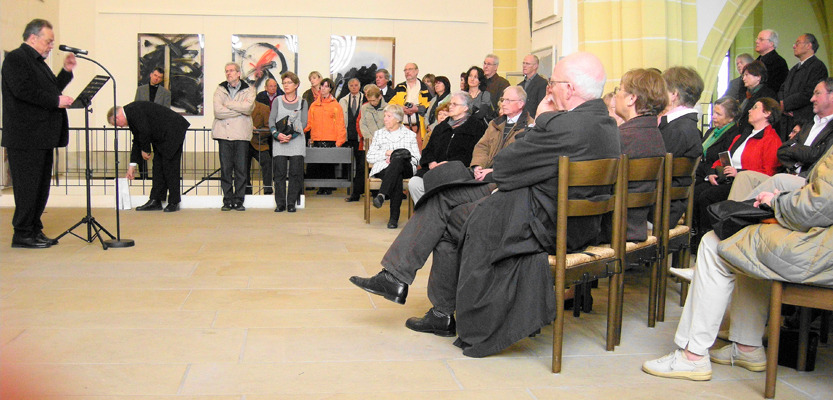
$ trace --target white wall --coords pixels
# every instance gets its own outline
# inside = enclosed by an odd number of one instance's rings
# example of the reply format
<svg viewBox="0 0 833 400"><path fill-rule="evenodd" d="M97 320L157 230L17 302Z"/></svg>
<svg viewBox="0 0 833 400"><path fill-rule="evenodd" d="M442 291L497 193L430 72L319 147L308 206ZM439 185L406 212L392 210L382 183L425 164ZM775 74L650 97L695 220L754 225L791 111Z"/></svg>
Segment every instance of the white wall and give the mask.
<svg viewBox="0 0 833 400"><path fill-rule="evenodd" d="M396 37L395 77L398 82L404 79L402 70L407 62L418 62L421 76L428 72L453 78L472 65L481 65L484 55L492 51L492 0L424 0L409 8L402 3L378 0L355 0L351 1L323 0L316 2L255 0L243 3L212 0L184 0L173 2L149 2L118 0L61 0L60 23L61 43L89 50L90 56L104 65L115 75L118 82L118 103L123 104L132 101L137 84L138 54L137 33L200 33L205 35L205 116L188 116L193 127L211 126L213 115L211 97L217 85L224 80L223 65L231 59L230 38L231 34L294 34L299 36L299 75L302 80L302 91L309 87L305 77L311 70L319 70L326 76L329 67L330 35ZM93 64L80 60L74 80L65 92L71 95L77 94L93 76L103 72ZM112 87L108 85L94 103L93 125L104 125L106 111L112 104ZM83 126L83 112L71 111L71 126ZM62 58L63 54L56 50L56 55Z"/></svg>
<svg viewBox="0 0 833 400"><path fill-rule="evenodd" d="M709 33L728 0L696 0L697 18L697 25L698 53L699 55L707 37Z"/></svg>

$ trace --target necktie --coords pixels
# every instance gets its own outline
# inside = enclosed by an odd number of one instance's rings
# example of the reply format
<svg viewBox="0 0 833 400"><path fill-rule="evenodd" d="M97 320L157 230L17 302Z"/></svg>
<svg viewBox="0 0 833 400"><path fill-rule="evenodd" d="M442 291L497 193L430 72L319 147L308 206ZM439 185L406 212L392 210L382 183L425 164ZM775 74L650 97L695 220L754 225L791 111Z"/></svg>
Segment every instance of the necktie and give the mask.
<svg viewBox="0 0 833 400"><path fill-rule="evenodd" d="M355 95L351 95L351 108L352 114L355 114L356 112L356 97Z"/></svg>

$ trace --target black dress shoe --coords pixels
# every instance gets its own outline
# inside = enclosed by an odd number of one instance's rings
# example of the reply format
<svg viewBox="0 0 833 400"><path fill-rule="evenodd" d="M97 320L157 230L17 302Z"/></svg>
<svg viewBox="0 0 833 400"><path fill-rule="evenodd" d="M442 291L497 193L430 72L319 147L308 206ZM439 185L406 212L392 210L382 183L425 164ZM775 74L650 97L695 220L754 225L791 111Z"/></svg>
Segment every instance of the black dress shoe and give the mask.
<svg viewBox="0 0 833 400"><path fill-rule="evenodd" d="M406 322L406 327L417 332L432 333L438 336L447 337L451 337L456 335L456 324L453 315L448 315L440 316L438 312L435 312L434 308L432 308L421 318L413 317L408 319Z"/></svg>
<svg viewBox="0 0 833 400"><path fill-rule="evenodd" d="M229 204L225 204L221 207L221 211L229 211L233 209L234 207L233 205Z"/></svg>
<svg viewBox="0 0 833 400"><path fill-rule="evenodd" d="M387 228L390 229L397 229L398 227L398 222L389 221L387 225Z"/></svg>
<svg viewBox="0 0 833 400"><path fill-rule="evenodd" d="M373 200L373 205L376 209L381 208L384 204L385 199L383 194L379 193Z"/></svg>
<svg viewBox="0 0 833 400"><path fill-rule="evenodd" d="M384 269L380 273L370 278L363 278L356 276L351 277L350 281L357 286L373 294L382 296L386 299L399 304L405 304L406 299L408 292L408 285L400 281Z"/></svg>
<svg viewBox="0 0 833 400"><path fill-rule="evenodd" d="M292 213L296 212L296 206L293 204L291 204L287 206L287 212Z"/></svg>
<svg viewBox="0 0 833 400"><path fill-rule="evenodd" d="M350 196L350 197L345 198L344 201L349 203L350 202L357 202L361 199L357 197Z"/></svg>
<svg viewBox="0 0 833 400"><path fill-rule="evenodd" d="M157 200L149 200L148 202L141 206L136 207L136 211L159 211L163 209L161 202Z"/></svg>
<svg viewBox="0 0 833 400"><path fill-rule="evenodd" d="M272 195L273 193L273 189L269 188L265 188L267 189L264 189L264 195Z"/></svg>
<svg viewBox="0 0 833 400"><path fill-rule="evenodd" d="M286 206L280 205L279 206L278 205L274 211L275 212L282 212L286 210L287 208Z"/></svg>
<svg viewBox="0 0 833 400"><path fill-rule="evenodd" d="M175 212L180 210L180 208L179 203L168 203L164 209L163 211L166 212Z"/></svg>
<svg viewBox="0 0 833 400"><path fill-rule="evenodd" d="M51 247L50 242L45 241L41 240L37 237L32 237L26 238L17 236L13 236L12 244L12 248L21 248L38 249L42 249Z"/></svg>
<svg viewBox="0 0 833 400"><path fill-rule="evenodd" d="M242 204L236 204L233 209L236 211L245 211L246 209L246 207Z"/></svg>
<svg viewBox="0 0 833 400"><path fill-rule="evenodd" d="M323 195L327 194L325 189L321 188L319 188L316 193L316 195Z"/></svg>
<svg viewBox="0 0 833 400"><path fill-rule="evenodd" d="M55 239L47 237L43 232L39 232L36 236L37 239L41 241L49 243L51 247L51 245L56 245L59 243L58 239Z"/></svg>

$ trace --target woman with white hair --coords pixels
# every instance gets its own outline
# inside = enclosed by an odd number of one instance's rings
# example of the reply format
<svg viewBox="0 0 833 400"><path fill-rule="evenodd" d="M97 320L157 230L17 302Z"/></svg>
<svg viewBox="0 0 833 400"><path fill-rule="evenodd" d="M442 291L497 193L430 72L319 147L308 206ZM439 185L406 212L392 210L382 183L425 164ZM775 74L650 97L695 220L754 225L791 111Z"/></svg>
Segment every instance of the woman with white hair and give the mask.
<svg viewBox="0 0 833 400"><path fill-rule="evenodd" d="M397 105L388 105L384 110L384 128L380 129L373 134L373 140L366 156L367 162L374 165L369 172L370 176L383 179L378 195L373 199L373 206L380 209L386 199L390 199L390 217L387 226L390 230L398 227L401 203L404 197L403 190L403 180L412 177L420 160L420 152L415 133L401 124L405 116L403 107Z"/></svg>

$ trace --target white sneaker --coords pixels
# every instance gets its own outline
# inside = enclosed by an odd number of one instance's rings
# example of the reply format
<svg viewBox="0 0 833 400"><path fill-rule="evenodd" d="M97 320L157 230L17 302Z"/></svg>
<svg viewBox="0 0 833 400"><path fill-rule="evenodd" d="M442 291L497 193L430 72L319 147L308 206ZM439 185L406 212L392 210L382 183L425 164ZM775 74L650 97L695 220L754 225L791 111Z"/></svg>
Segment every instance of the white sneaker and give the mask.
<svg viewBox="0 0 833 400"><path fill-rule="evenodd" d="M743 352L738 349L736 343L733 343L710 353L710 361L724 365L739 366L754 372L761 372L766 370L766 352L762 346L751 352Z"/></svg>
<svg viewBox="0 0 833 400"><path fill-rule="evenodd" d="M712 375L712 371L711 364L708 357L704 357L700 360L696 361L689 361L682 350L678 349L668 355L655 360L647 361L643 363L642 370L649 374L662 377L680 379L686 379L696 381L706 381L711 379Z"/></svg>
<svg viewBox="0 0 833 400"><path fill-rule="evenodd" d="M693 280L694 272L694 268L675 268L671 267L673 268L669 268L669 273L682 279L689 281L689 282Z"/></svg>

